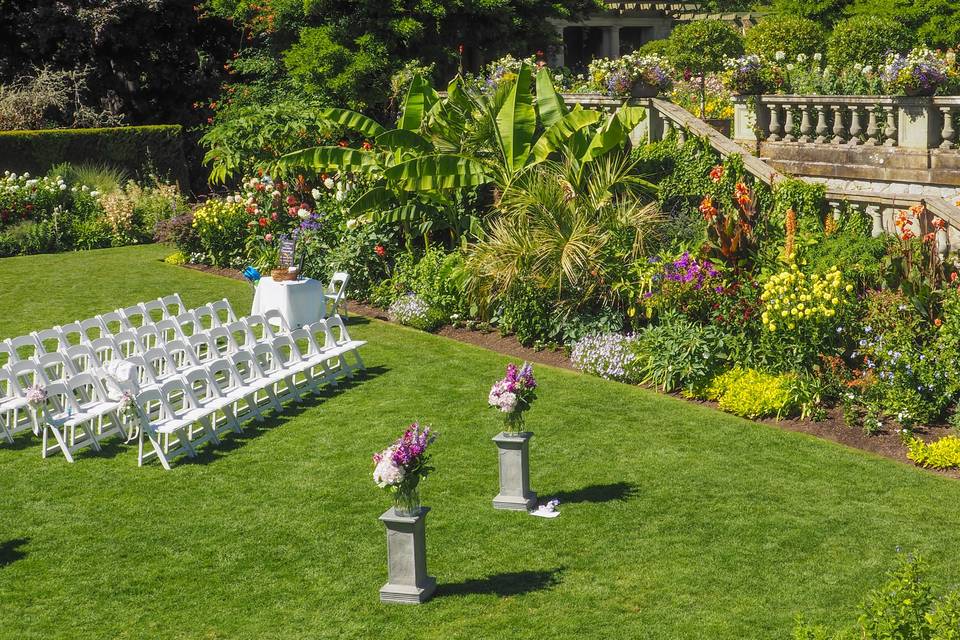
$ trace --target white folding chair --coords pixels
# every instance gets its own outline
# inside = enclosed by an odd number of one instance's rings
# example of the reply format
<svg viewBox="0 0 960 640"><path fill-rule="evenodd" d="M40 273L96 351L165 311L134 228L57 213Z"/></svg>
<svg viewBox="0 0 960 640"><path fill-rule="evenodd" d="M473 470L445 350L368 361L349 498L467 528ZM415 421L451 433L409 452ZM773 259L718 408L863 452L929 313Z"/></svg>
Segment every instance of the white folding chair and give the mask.
<svg viewBox="0 0 960 640"><path fill-rule="evenodd" d="M91 447L97 451L101 450L93 424L95 417L85 413L77 401L75 390L91 383L93 379L89 374L82 373L72 378L68 381L53 383L46 387L47 398L43 416L42 449L41 454L43 458L60 451L70 463L74 462L73 454L80 449Z"/></svg>
<svg viewBox="0 0 960 640"><path fill-rule="evenodd" d="M99 317L94 317L79 322L80 328L87 342L91 342L109 335L109 332L103 324Z"/></svg>
<svg viewBox="0 0 960 640"><path fill-rule="evenodd" d="M59 327L47 329L34 332L32 334L39 345L42 352L48 354L66 350L71 345Z"/></svg>
<svg viewBox="0 0 960 640"><path fill-rule="evenodd" d="M264 316L255 314L243 318L239 321L246 325L255 342L263 340L269 340L275 337L275 333L270 323Z"/></svg>
<svg viewBox="0 0 960 640"><path fill-rule="evenodd" d="M213 328L207 334L215 346L218 353L222 356L226 356L237 351L239 347L235 341L232 333L227 327L222 326Z"/></svg>
<svg viewBox="0 0 960 640"><path fill-rule="evenodd" d="M325 351L338 354L341 359L341 366L345 371L348 377L353 377L354 370L362 370L366 368L358 349L365 345L366 341L351 339L342 318L334 316L326 320L327 334L327 342L324 347ZM352 354L355 363L350 364L346 358L346 354Z"/></svg>
<svg viewBox="0 0 960 640"><path fill-rule="evenodd" d="M263 315L264 319L267 321L274 335L282 335L290 333L290 327L286 319L279 310L273 309L269 309Z"/></svg>
<svg viewBox="0 0 960 640"><path fill-rule="evenodd" d="M278 361L280 368L288 374L284 379L287 386L292 388L292 396L295 401L300 402L303 394L315 389L311 374L312 364L310 360L304 356L294 339L291 335L281 335L273 339L271 345ZM303 376L303 381L298 381L298 376Z"/></svg>
<svg viewBox="0 0 960 640"><path fill-rule="evenodd" d="M219 325L219 319L215 311L210 304L206 304L188 311L194 316L196 322L199 326L198 332L203 331L207 331Z"/></svg>
<svg viewBox="0 0 960 640"><path fill-rule="evenodd" d="M298 403L302 401L302 397L294 379L295 372L284 367L283 358L275 351L272 341L258 344L254 347L253 351L261 371L269 381L274 395L280 403L289 399ZM296 358L295 362L300 363L299 355L291 351L290 358Z"/></svg>
<svg viewBox="0 0 960 640"><path fill-rule="evenodd" d="M127 358L137 354L144 350L141 341L134 330L125 330L113 335L113 340L123 358Z"/></svg>
<svg viewBox="0 0 960 640"><path fill-rule="evenodd" d="M34 358L43 353L42 347L34 335L25 335L12 338L7 341L12 351L16 353L18 360L26 360Z"/></svg>
<svg viewBox="0 0 960 640"><path fill-rule="evenodd" d="M298 346L301 356L308 364L304 371L313 392L318 392L321 384L328 383L337 387L336 371L339 365L339 357L331 356L323 351L323 346L326 341L326 322L322 320L312 324L292 331L290 336ZM332 368L328 362L332 358L337 361Z"/></svg>
<svg viewBox="0 0 960 640"><path fill-rule="evenodd" d="M346 293L350 278L348 273L343 272L335 272L332 277L325 291L324 296L325 305L328 312L323 315L327 316L331 316L339 314L341 307L345 318L347 316Z"/></svg>
<svg viewBox="0 0 960 640"><path fill-rule="evenodd" d="M133 330L134 328L119 311L112 311L99 315L101 322L108 333L112 335L117 335L123 332Z"/></svg>
<svg viewBox="0 0 960 640"><path fill-rule="evenodd" d="M96 353L88 344L80 344L69 347L63 354L70 364L72 371L78 373L89 372L101 366Z"/></svg>
<svg viewBox="0 0 960 640"><path fill-rule="evenodd" d="M145 351L140 357L145 365L149 368L149 377L153 379L156 383L161 385L178 375L178 371L177 364L167 351L162 346L152 348ZM135 360L131 357L128 361Z"/></svg>
<svg viewBox="0 0 960 640"><path fill-rule="evenodd" d="M42 372L43 376L48 383L63 381L78 373L74 367L72 360L67 355L67 351L58 353L48 353L43 355L36 359L37 368Z"/></svg>
<svg viewBox="0 0 960 640"><path fill-rule="evenodd" d="M180 297L179 293L175 293L158 299L165 309L168 316L171 317L175 317L183 313L187 310Z"/></svg>
<svg viewBox="0 0 960 640"><path fill-rule="evenodd" d="M231 323L225 327L227 334L232 342L232 347L236 350L250 350L258 341L256 336L248 325L242 320Z"/></svg>
<svg viewBox="0 0 960 640"><path fill-rule="evenodd" d="M111 399L100 379L92 373L84 372L71 377L65 382L82 414L72 416L67 422L87 421L96 434L98 441L111 435L123 433L122 423L117 412L119 408L119 400Z"/></svg>
<svg viewBox="0 0 960 640"><path fill-rule="evenodd" d="M144 321L145 324L153 324L165 319L173 317L169 312L166 306L158 299L140 303L140 306L143 310L145 316Z"/></svg>
<svg viewBox="0 0 960 640"><path fill-rule="evenodd" d="M259 410L269 405L278 413L282 412L282 406L273 389L273 384L261 369L257 358L252 351L241 350L230 355L228 359L235 369L241 380L244 387L252 391L249 397L257 408L258 420L262 415ZM262 400L258 395L261 391L266 395Z"/></svg>
<svg viewBox="0 0 960 640"><path fill-rule="evenodd" d="M206 369L196 369L187 373L183 377L185 384L191 391L198 404L209 412L207 427L211 430L218 440L223 432L230 430L241 433L240 425L232 409L233 400L221 391L217 383ZM224 416L223 427L218 427L217 412L222 412ZM194 439L192 433L190 439Z"/></svg>
<svg viewBox="0 0 960 640"><path fill-rule="evenodd" d="M12 444L17 433L31 429L33 422L32 415L29 409L29 404L22 390L17 383L15 378L8 368L0 368L0 428L6 441Z"/></svg>
<svg viewBox="0 0 960 640"><path fill-rule="evenodd" d="M125 321L130 328L134 330L144 326L153 322L141 304L137 304L117 310L117 312Z"/></svg>
<svg viewBox="0 0 960 640"><path fill-rule="evenodd" d="M208 363L207 370L223 396L229 398L233 415L239 424L248 416L260 421L264 420L256 400L257 387L246 384L242 376L230 360L226 358L219 358Z"/></svg>
<svg viewBox="0 0 960 640"><path fill-rule="evenodd" d="M228 300L224 298L221 300L209 303L209 307L213 310L217 318L219 326L223 326L238 319Z"/></svg>
<svg viewBox="0 0 960 640"><path fill-rule="evenodd" d="M186 338L206 330L202 323L197 317L193 311L188 311L178 315L172 319L177 326L177 330L182 337Z"/></svg>
<svg viewBox="0 0 960 640"><path fill-rule="evenodd" d="M71 346L81 344L89 342L79 322L76 321L59 326L60 331L65 342Z"/></svg>
<svg viewBox="0 0 960 640"><path fill-rule="evenodd" d="M193 369L201 367L201 362L195 351L187 341L180 339L176 339L165 343L160 347L168 354L175 364L177 372L181 374Z"/></svg>
<svg viewBox="0 0 960 640"><path fill-rule="evenodd" d="M103 337L90 341L89 346L95 355L97 363L93 366L101 367L112 361L123 359L123 354L122 352L112 337Z"/></svg>
<svg viewBox="0 0 960 640"><path fill-rule="evenodd" d="M138 439L138 467L156 456L165 470L171 470L170 461L181 455L196 457L196 451L189 437L189 431L192 421L184 417L171 405L168 395L184 397L186 391L182 381L174 380L165 386L145 390L136 395L135 404L140 424ZM153 450L145 450L145 439L151 446Z"/></svg>
<svg viewBox="0 0 960 640"><path fill-rule="evenodd" d="M181 330L177 321L171 318L167 318L157 322L152 326L156 329L158 336L159 343L165 343L172 340L185 337Z"/></svg>

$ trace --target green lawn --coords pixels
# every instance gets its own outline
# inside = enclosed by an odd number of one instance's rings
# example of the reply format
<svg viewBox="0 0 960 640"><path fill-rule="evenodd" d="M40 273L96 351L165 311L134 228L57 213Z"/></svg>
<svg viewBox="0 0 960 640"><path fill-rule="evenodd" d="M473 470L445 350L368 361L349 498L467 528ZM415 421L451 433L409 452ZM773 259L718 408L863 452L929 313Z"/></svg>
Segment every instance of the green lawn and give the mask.
<svg viewBox="0 0 960 640"><path fill-rule="evenodd" d="M0 444L0 637L7 638L664 638L787 638L798 610L828 623L849 620L864 592L894 563L895 547L920 551L930 560L934 579L944 585L960 581L954 552L960 542L960 483L838 445L743 420L644 390L540 366L541 398L529 414L533 486L543 496L560 495L562 516L554 521L491 509L496 487L495 419L485 407L488 388L508 360L498 354L408 329L360 319L351 330L364 340L368 377L204 451L198 463L137 468L135 448L118 444L69 464L61 457L41 461L37 440L23 438L14 446ZM150 246L0 260L0 337L9 337L179 290L188 306L227 296L239 311L250 307L249 285L160 263L165 248ZM440 434L435 446L436 473L426 481L428 566L440 585L435 599L421 607L380 605L377 591L386 579L384 529L377 519L389 500L371 481L371 457L415 418L431 423Z"/></svg>

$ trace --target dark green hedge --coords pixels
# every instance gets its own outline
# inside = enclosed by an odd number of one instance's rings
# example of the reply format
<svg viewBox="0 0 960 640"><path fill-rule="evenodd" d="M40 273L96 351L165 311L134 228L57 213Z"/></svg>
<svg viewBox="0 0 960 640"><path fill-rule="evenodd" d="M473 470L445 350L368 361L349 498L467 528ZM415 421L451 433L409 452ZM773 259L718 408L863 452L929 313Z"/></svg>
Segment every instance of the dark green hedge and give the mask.
<svg viewBox="0 0 960 640"><path fill-rule="evenodd" d="M123 169L138 178L153 171L162 178L178 181L183 190L189 190L189 179L182 141L182 127L178 125L154 125L107 128L6 131L0 132L0 171L9 170L18 173L28 172L36 174L43 174L52 166L61 162L106 164Z"/></svg>

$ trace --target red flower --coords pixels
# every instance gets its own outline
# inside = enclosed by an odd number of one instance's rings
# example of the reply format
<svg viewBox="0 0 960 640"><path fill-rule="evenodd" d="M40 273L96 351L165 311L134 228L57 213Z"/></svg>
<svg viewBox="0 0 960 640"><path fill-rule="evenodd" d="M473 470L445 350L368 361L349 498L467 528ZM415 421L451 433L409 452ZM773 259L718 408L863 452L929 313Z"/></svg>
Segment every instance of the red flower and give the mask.
<svg viewBox="0 0 960 640"><path fill-rule="evenodd" d="M537 50L536 53L536 57L540 58L544 57L544 51L542 50Z"/></svg>
<svg viewBox="0 0 960 640"><path fill-rule="evenodd" d="M251 214L251 215L256 213L256 207L252 205L247 205L245 209L247 213Z"/></svg>
<svg viewBox="0 0 960 640"><path fill-rule="evenodd" d="M286 201L289 206L293 206L296 205L296 198L292 195L288 195L286 199Z"/></svg>
<svg viewBox="0 0 960 640"><path fill-rule="evenodd" d="M271 214L271 218L274 222L275 221L278 219L278 214L279 213L275 212Z"/></svg>
<svg viewBox="0 0 960 640"><path fill-rule="evenodd" d="M342 147L346 147L348 146L348 142L346 139L342 139L338 142L338 146Z"/></svg>
<svg viewBox="0 0 960 640"><path fill-rule="evenodd" d="M923 237L923 242L925 243L932 244L935 240L936 236L936 232L932 232L925 234Z"/></svg>
<svg viewBox="0 0 960 640"><path fill-rule="evenodd" d="M261 227L266 227L268 223L268 221L266 217L260 217L258 222Z"/></svg>
<svg viewBox="0 0 960 640"><path fill-rule="evenodd" d="M936 318L934 321L934 325L939 328L942 324L942 320L940 318Z"/></svg>
<svg viewBox="0 0 960 640"><path fill-rule="evenodd" d="M712 181L716 183L720 182L724 174L724 169L723 165L716 165L710 170L709 176Z"/></svg>
<svg viewBox="0 0 960 640"><path fill-rule="evenodd" d="M462 56L464 52L464 46L462 43L458 45L458 49L459 55L461 55Z"/></svg>
<svg viewBox="0 0 960 640"><path fill-rule="evenodd" d="M690 81L692 77L692 73L690 69L686 68L683 72L683 77L685 81Z"/></svg>
<svg viewBox="0 0 960 640"><path fill-rule="evenodd" d="M705 196L702 201L698 209L707 221L712 221L714 217L718 214L717 208L713 206L713 199L709 196Z"/></svg>
<svg viewBox="0 0 960 640"><path fill-rule="evenodd" d="M361 144L361 148L364 150L368 150L372 149L372 145L369 141L365 141Z"/></svg>
<svg viewBox="0 0 960 640"><path fill-rule="evenodd" d="M288 207L288 213L291 217L295 217L297 214L298 210L296 206L290 206L292 207Z"/></svg>
<svg viewBox="0 0 960 640"><path fill-rule="evenodd" d="M946 226L945 221L939 217L934 217L932 221L932 226L937 230L944 230Z"/></svg>
<svg viewBox="0 0 960 640"><path fill-rule="evenodd" d="M376 254L376 255L382 258L386 255L386 251L385 249L382 245L378 244L374 247L374 250Z"/></svg>

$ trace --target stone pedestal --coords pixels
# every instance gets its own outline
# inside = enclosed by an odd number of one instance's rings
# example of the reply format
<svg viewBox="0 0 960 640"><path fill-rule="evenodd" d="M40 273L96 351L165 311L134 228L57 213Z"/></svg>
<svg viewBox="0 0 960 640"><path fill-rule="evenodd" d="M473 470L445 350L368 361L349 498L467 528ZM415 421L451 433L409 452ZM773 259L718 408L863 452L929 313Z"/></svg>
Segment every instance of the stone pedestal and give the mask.
<svg viewBox="0 0 960 640"><path fill-rule="evenodd" d="M392 507L379 517L386 527L388 559L388 581L380 590L380 601L386 603L419 604L429 599L434 593L436 586L435 578L427 575L425 537L425 518L429 508L421 507L418 516L398 516Z"/></svg>
<svg viewBox="0 0 960 640"><path fill-rule="evenodd" d="M530 490L528 453L529 443L534 434L530 432L524 432L517 434L510 434L502 432L493 438L498 448L499 466L500 492L493 500L494 509L517 510L525 511L535 507L537 498L536 493Z"/></svg>

